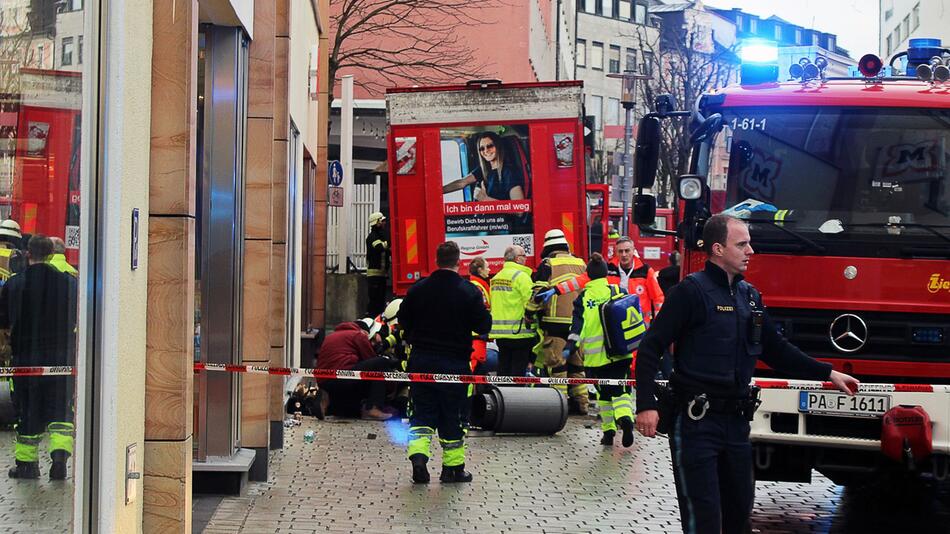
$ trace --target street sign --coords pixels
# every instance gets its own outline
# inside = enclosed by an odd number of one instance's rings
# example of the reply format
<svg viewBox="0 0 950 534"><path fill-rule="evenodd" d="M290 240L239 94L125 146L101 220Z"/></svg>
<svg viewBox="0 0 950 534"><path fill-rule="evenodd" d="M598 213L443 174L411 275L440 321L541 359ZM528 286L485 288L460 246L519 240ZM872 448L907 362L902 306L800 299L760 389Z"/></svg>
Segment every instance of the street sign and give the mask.
<svg viewBox="0 0 950 534"><path fill-rule="evenodd" d="M338 187L342 184L343 178L343 167L339 160L331 160L328 164L328 181L330 186Z"/></svg>
<svg viewBox="0 0 950 534"><path fill-rule="evenodd" d="M328 194L328 203L330 207L342 207L344 200L344 189L341 187L330 186Z"/></svg>

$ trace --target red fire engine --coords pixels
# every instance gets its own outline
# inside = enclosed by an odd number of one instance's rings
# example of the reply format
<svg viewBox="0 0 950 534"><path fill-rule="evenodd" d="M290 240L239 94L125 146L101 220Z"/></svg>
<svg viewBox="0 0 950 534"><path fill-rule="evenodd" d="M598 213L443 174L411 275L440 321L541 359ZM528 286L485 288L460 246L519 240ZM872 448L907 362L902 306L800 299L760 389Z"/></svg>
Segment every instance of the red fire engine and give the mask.
<svg viewBox="0 0 950 534"><path fill-rule="evenodd" d="M946 394L902 384L950 384L950 129L950 100L945 83L950 75L939 40L911 40L903 73L870 55L862 58L856 78L825 78L820 60L803 61L790 68L793 81L778 83L776 62L742 65L743 82L702 96L691 114L695 125L691 174L678 178L681 218L677 221L686 273L703 268L704 255L698 247L704 220L721 211L748 220L755 253L746 276L760 291L783 335L806 352L867 383L886 383L875 392L868 387L855 397L793 388L766 390L751 429L758 479L808 481L814 468L842 485L862 479L895 462L881 452L891 446L882 436L886 412L900 405L920 406L930 418L932 435L925 447L933 453L905 463L905 467L946 477L950 452L950 403ZM639 143L657 140L659 123L669 115L660 110L641 121ZM642 193L635 198L636 222L650 224L656 200ZM638 176L640 190L652 186L653 175ZM772 371L762 367L758 376L771 377Z"/></svg>

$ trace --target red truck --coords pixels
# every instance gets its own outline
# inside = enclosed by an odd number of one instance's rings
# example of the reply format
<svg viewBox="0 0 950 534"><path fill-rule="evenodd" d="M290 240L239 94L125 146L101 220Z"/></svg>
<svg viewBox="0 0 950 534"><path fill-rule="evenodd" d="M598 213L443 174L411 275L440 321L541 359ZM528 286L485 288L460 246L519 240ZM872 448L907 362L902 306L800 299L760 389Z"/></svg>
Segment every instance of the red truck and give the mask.
<svg viewBox="0 0 950 534"><path fill-rule="evenodd" d="M388 150L393 286L395 294L404 294L409 286L435 269L434 250L437 244L449 238L460 245L464 265L478 256L487 259L492 272L500 268L505 247L514 244L523 246L529 255L528 266L536 266L545 232L556 227L563 230L573 250L585 256L592 238L604 247L605 210L606 186L587 186L585 175L583 88L581 81L571 81L504 84L493 79L460 85L417 88L392 88L387 90Z"/></svg>
<svg viewBox="0 0 950 534"><path fill-rule="evenodd" d="M657 270L661 269L670 265L670 255L676 248L675 236L667 233L658 233L652 230L671 230L674 226L674 214L671 208L656 208L656 216L653 223L650 227L642 229L629 217L629 227L627 232L620 231L622 216L622 209L617 207L611 207L609 211L609 223L611 228L617 229L621 235L626 235L632 238L640 258ZM616 239L608 241L607 250L608 257L613 258Z"/></svg>
<svg viewBox="0 0 950 534"><path fill-rule="evenodd" d="M680 177L677 186L683 209L677 222L686 273L701 269L705 258L698 246L704 221L712 214L723 212L748 220L755 254L746 277L759 288L781 332L804 351L867 383L879 384L852 397L794 386L763 390L762 403L751 426L757 479L808 481L814 468L840 484L859 482L899 463L882 455L884 414L898 405L922 406L930 421L932 454L903 467L944 478L950 466L950 399L944 386L950 383L950 159L950 103L946 85L929 80L927 68L916 70L934 56L944 70L940 43L911 41L905 73L882 71L882 60L870 55L860 61L861 76L828 79L806 61L792 66L790 74L799 79L780 83L762 73L778 73L768 65L743 67L743 82L704 95L695 105L691 174ZM637 223L650 224L656 200L641 192L652 185L656 159L637 154L641 167L651 170L638 177L635 211ZM661 110L642 119L640 143L659 143L659 123L669 115ZM763 366L757 376L772 377L774 373Z"/></svg>

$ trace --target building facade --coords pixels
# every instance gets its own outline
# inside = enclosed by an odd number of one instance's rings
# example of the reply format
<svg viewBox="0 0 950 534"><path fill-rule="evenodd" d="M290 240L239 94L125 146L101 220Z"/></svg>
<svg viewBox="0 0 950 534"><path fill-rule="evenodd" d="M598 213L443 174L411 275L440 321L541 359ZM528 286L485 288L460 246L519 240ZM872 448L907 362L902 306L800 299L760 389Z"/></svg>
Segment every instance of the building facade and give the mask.
<svg viewBox="0 0 950 534"><path fill-rule="evenodd" d="M881 0L879 15L879 47L886 65L891 56L907 49L909 38L939 38L945 47L950 41L950 32L944 23L946 15L945 11L946 7L944 2L940 0Z"/></svg>
<svg viewBox="0 0 950 534"><path fill-rule="evenodd" d="M849 69L858 63L850 57L849 51L837 45L837 35L797 25L775 16L764 18L736 9L727 10L721 9L710 9L714 13L735 25L737 39L758 38L775 42L779 49L778 63L780 79L786 79L791 65L805 60L814 63L819 56L829 61L825 71L827 77L849 77ZM859 55L871 52L866 50Z"/></svg>
<svg viewBox="0 0 950 534"><path fill-rule="evenodd" d="M44 247L62 255L61 272L46 275L72 289L42 306L43 314L62 313L68 322L44 321L69 349L37 361L19 347L34 334L22 329L22 307L4 308L0 340L0 431L9 445L3 469L13 467L17 477L0 479L14 511L4 529L88 532L190 532L192 491L240 492L245 479L267 479L268 450L281 446L284 384L280 377L194 371L196 363L296 366L301 360L308 329L322 327L326 224L327 76L328 0L154 0L147 9L117 0L0 0L0 200L0 216L4 221L3 256L31 258L0 275L0 299L5 307L31 279L26 274L51 269ZM35 415L54 396L62 399L52 422ZM17 374L17 368L38 366L63 378ZM52 384L65 395L26 396ZM53 474L62 456L67 457L65 481ZM45 425L36 437L28 429ZM11 412L10 389L18 408ZM32 480L31 464L41 477Z"/></svg>
<svg viewBox="0 0 950 534"><path fill-rule="evenodd" d="M619 193L619 176L622 167L613 155L623 153L625 111L621 101L622 80L609 77L626 71L654 75L659 32L645 0L583 0L578 4L577 19L577 37L575 43L575 78L584 81L586 115L593 117L595 152L594 162L588 174L588 181L595 183L611 183ZM635 121L647 109L642 101L635 113Z"/></svg>

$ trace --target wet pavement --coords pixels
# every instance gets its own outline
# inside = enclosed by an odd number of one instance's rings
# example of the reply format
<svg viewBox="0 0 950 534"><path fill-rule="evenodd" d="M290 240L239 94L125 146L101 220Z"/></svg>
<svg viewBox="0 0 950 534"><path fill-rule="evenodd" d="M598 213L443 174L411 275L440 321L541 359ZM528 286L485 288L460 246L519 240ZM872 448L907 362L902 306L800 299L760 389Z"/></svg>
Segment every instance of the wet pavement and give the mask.
<svg viewBox="0 0 950 534"><path fill-rule="evenodd" d="M271 452L270 481L250 484L247 496L222 498L207 524L195 524L196 531L209 533L320 532L534 532L618 532L661 533L681 531L666 441L639 438L631 449L608 448L599 445L599 426L593 418L572 417L563 431L552 437L499 436L469 438L468 465L475 478L471 484L442 485L437 481L441 453L434 443L430 468L434 482L424 486L412 485L404 448L408 427L407 423L304 419L303 425L287 429L284 449ZM950 532L950 496L945 488L911 490L887 481L862 490L847 491L816 473L811 484L758 482L753 522L753 532L784 533L849 533ZM307 430L315 430L315 441L307 444L302 437ZM208 497L196 497L196 506L206 505Z"/></svg>
<svg viewBox="0 0 950 534"><path fill-rule="evenodd" d="M48 441L43 444L40 466L41 476L36 480L18 480L8 478L8 470L14 465L13 448L15 433L11 431L0 431L0 455L7 460L0 463L0 532L13 534L56 533L72 532L73 496L73 472L70 464L68 479L64 481L50 481L48 477L50 464L49 458L45 453L45 446Z"/></svg>

